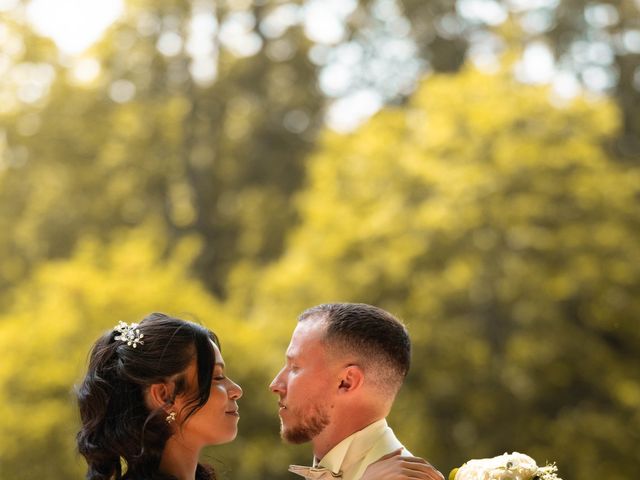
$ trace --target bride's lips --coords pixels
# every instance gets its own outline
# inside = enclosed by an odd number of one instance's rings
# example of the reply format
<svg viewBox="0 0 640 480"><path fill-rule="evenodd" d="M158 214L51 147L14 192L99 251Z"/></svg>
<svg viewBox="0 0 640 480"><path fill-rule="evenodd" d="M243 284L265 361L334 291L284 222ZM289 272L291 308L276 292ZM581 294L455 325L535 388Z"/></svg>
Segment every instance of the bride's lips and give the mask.
<svg viewBox="0 0 640 480"><path fill-rule="evenodd" d="M237 409L233 410L230 410L225 412L226 416L227 415L238 417L240 416L239 414L239 410Z"/></svg>

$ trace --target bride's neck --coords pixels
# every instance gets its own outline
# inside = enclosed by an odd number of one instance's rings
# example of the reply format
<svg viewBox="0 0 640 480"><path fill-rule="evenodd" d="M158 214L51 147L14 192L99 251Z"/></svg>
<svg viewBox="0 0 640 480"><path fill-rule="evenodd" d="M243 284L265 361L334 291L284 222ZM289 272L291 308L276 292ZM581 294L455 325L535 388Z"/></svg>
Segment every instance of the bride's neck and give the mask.
<svg viewBox="0 0 640 480"><path fill-rule="evenodd" d="M200 452L196 450L192 449L180 442L176 435L168 439L163 452L160 465L160 470L175 477L179 480L194 480Z"/></svg>

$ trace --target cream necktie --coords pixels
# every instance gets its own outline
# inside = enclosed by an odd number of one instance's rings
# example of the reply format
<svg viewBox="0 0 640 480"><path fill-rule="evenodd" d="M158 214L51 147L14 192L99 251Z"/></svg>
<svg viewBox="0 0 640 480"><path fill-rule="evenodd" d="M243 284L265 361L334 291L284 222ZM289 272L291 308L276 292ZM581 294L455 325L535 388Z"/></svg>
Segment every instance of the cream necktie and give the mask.
<svg viewBox="0 0 640 480"><path fill-rule="evenodd" d="M342 478L342 472L334 473L329 469L325 467L310 467L294 465L290 465L289 471L293 473L303 477L307 480L325 480L338 479Z"/></svg>

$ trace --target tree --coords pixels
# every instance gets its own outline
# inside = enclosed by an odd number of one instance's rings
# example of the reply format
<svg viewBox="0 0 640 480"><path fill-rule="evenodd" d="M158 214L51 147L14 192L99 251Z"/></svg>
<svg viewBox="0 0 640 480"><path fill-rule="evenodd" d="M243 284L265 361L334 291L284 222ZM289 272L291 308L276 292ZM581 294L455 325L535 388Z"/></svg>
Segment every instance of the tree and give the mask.
<svg viewBox="0 0 640 480"><path fill-rule="evenodd" d="M521 47L544 46L551 51L558 70L574 76L583 86L612 94L622 114L622 126L610 141L614 146L615 160L637 161L640 150L639 134L640 130L640 85L638 81L638 68L640 64L640 6L632 0L588 2L579 1L545 2L442 0L425 2L421 0L399 0L405 17L412 23L412 35L420 49L420 54L436 72L454 72L463 66L464 60L474 56L476 52L496 53L505 48ZM519 31L515 37L501 26L507 21Z"/></svg>
<svg viewBox="0 0 640 480"><path fill-rule="evenodd" d="M497 455L508 450L526 451L539 460L557 460L564 478L603 477L621 479L634 475L638 442L640 383L630 367L638 363L640 340L634 320L640 311L640 246L636 240L640 219L637 215L640 171L613 163L602 146L618 129L616 110L610 103L579 100L561 107L550 104L548 89L522 86L505 73L491 77L469 68L457 75L439 75L426 80L406 107L386 109L352 135L325 134L321 149L311 158L308 184L298 199L301 222L290 238L285 255L252 281L250 271L238 270L232 290L237 292L236 308L259 324L272 324L271 335L280 342L289 335L296 314L311 305L332 301L361 301L383 306L407 320L414 342L414 368L396 406L394 422L412 450L427 457L444 471L474 457ZM289 325L277 326L281 318L292 319Z"/></svg>
<svg viewBox="0 0 640 480"><path fill-rule="evenodd" d="M38 65L49 73L37 99L20 99L19 92L6 90L13 107L0 109L0 135L3 160L0 181L0 223L18 235L0 235L0 249L11 256L12 267L0 273L0 285L7 286L23 279L40 260L68 257L84 232L107 238L113 228L140 225L147 217L164 218L169 250L184 236L198 234L206 244L193 267L213 292L223 297L226 273L238 257L249 258L259 264L279 255L285 232L295 219L289 200L303 179L303 162L321 122L322 97L315 87L315 67L306 57L310 44L296 26L273 34L250 37L262 47L242 55L222 40L224 25L241 23L237 18L259 22L277 3L243 9L180 1L175 2L131 2L123 18L110 29L103 41L80 59L60 63L52 43L29 33L25 26L13 29L11 39L25 46L12 57L9 75ZM185 48L194 18L212 23L208 56L198 59ZM190 73L199 61L218 75L204 79ZM267 219L261 212L272 212Z"/></svg>

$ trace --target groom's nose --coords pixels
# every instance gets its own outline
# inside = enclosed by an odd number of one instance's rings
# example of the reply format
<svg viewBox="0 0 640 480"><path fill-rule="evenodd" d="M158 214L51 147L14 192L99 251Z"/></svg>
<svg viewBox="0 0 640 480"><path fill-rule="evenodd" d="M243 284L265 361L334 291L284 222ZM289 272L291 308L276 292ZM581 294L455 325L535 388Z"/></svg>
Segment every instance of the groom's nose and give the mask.
<svg viewBox="0 0 640 480"><path fill-rule="evenodd" d="M276 376L272 381L270 385L269 384L269 388L273 393L280 394L284 394L286 389L284 379L283 380L284 367Z"/></svg>

